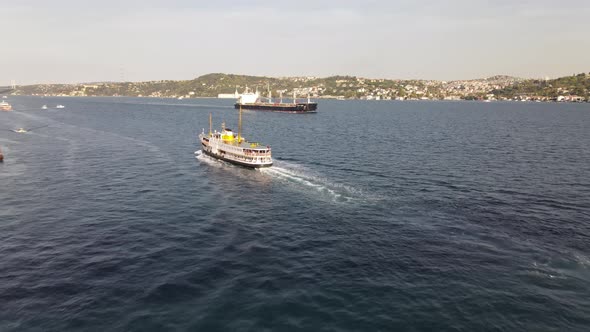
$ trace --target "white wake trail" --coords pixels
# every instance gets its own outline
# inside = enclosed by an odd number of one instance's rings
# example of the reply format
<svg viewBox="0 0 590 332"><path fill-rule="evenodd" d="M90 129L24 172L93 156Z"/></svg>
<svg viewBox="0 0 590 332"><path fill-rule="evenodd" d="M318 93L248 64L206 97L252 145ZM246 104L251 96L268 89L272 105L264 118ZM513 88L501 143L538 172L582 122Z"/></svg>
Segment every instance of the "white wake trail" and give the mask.
<svg viewBox="0 0 590 332"><path fill-rule="evenodd" d="M276 166L273 167L261 169L261 172L269 175L280 180L286 181L299 189L304 190L313 189L314 191L327 196L331 200L335 202L348 202L354 200L354 196L350 195L344 190L340 190L338 185L331 183L327 180L319 177L310 175L305 172L305 170L294 170Z"/></svg>

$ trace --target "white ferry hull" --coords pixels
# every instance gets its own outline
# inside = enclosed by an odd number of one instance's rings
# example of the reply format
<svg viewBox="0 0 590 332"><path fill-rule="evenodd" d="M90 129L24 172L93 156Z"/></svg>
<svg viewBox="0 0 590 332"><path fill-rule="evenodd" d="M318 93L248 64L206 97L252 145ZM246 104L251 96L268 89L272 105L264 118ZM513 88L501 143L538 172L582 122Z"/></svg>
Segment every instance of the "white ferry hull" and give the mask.
<svg viewBox="0 0 590 332"><path fill-rule="evenodd" d="M209 151L203 148L202 151L205 154L213 158L221 160L237 165L250 168L261 168L270 167L274 164L272 162L268 163L253 164L253 163L244 162L224 157L219 154L216 154Z"/></svg>
<svg viewBox="0 0 590 332"><path fill-rule="evenodd" d="M250 168L256 168L271 167L273 164L269 148L247 147L243 148L235 145L236 144L227 144L216 139L201 134L199 137L203 153L211 157L237 165ZM255 152L261 152L259 151L265 152L261 154Z"/></svg>

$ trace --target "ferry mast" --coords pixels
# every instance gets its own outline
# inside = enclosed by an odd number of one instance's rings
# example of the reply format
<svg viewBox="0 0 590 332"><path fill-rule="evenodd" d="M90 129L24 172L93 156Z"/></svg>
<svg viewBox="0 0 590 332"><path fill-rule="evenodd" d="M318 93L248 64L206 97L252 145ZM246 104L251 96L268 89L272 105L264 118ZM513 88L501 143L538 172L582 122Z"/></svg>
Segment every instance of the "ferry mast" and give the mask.
<svg viewBox="0 0 590 332"><path fill-rule="evenodd" d="M241 137L242 121L242 108L240 104L239 111L238 128L238 145L241 141Z"/></svg>

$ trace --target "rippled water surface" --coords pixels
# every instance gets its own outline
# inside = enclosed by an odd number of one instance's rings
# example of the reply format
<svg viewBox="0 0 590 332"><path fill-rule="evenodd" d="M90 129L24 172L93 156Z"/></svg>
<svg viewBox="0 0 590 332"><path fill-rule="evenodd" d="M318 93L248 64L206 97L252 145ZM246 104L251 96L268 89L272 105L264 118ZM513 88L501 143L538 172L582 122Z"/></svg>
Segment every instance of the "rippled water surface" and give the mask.
<svg viewBox="0 0 590 332"><path fill-rule="evenodd" d="M236 126L237 116L230 100L201 99L180 101L163 99L10 97L15 112L0 112L0 129L50 125L24 134L0 130L0 143L6 159L0 166L0 331L394 331L587 331L590 324L590 104L320 101L319 113L298 115L244 111L244 137L272 145L275 167L256 172L213 160L198 153L196 134L208 126L208 115L211 111L217 128L224 120L229 127ZM63 103L66 109L50 108Z"/></svg>

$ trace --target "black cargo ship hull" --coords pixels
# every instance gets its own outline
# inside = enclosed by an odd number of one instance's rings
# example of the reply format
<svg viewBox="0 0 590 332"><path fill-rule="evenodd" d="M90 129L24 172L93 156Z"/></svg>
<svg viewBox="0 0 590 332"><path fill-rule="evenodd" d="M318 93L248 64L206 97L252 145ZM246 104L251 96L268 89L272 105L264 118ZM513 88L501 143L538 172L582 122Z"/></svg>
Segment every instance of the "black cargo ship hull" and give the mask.
<svg viewBox="0 0 590 332"><path fill-rule="evenodd" d="M243 109L250 110L271 111L276 112L299 113L317 113L317 103L308 103L286 104L258 103L246 104L241 104L237 103L234 105L236 109L242 108Z"/></svg>

